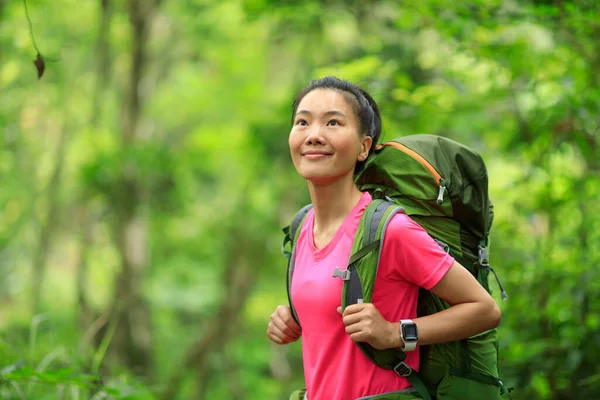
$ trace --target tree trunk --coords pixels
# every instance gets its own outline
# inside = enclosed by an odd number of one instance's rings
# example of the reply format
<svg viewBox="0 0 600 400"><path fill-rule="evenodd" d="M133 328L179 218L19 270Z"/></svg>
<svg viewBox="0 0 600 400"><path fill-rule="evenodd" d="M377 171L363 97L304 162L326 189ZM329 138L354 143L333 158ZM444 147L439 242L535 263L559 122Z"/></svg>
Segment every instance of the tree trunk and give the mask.
<svg viewBox="0 0 600 400"><path fill-rule="evenodd" d="M41 300L46 266L52 238L56 230L58 219L59 208L58 201L58 196L64 162L64 155L68 138L68 129L66 125L62 127L56 150L55 163L47 190L47 207L46 216L40 217L41 225L39 232L39 244L33 258L33 275L32 298L32 309L33 315L37 315L40 311L41 307Z"/></svg>
<svg viewBox="0 0 600 400"><path fill-rule="evenodd" d="M118 314L118 323L112 350L124 361L125 365L137 374L150 377L151 373L152 361L152 340L149 307L143 297L142 285L145 270L148 263L147 222L147 216L137 209L132 215L120 215L117 224L117 243L121 259L121 273L115 279L115 303L112 310Z"/></svg>
<svg viewBox="0 0 600 400"><path fill-rule="evenodd" d="M122 360L127 367L137 374L150 377L153 359L152 348L152 339L149 307L143 297L142 286L144 275L148 265L148 217L143 202L143 188L135 174L136 166L131 154L135 151L141 112L143 105L143 98L140 93L140 84L143 78L146 59L148 32L153 5L151 0L129 0L129 14L132 36L132 63L125 96L126 100L122 107L120 126L123 148L124 160L122 166L122 179L119 191L119 201L115 203L116 219L114 225L115 242L120 254L121 264L121 273L115 278L114 291L114 301L111 307L111 314L116 316L118 322L111 348L112 355Z"/></svg>
<svg viewBox="0 0 600 400"><path fill-rule="evenodd" d="M80 225L82 228L80 232L79 251L79 258L76 279L76 295L79 306L79 319L78 324L81 332L85 337L94 321L98 317L90 307L86 298L88 269L87 255L92 243L92 235L93 227L97 221L93 216L93 207L87 203L86 199L82 199L80 206ZM108 83L108 78L110 70L110 53L108 37L109 28L112 15L111 10L111 0L100 0L100 6L101 16L99 19L98 29L97 48L96 52L97 58L97 75L90 118L90 124L93 129L98 128L102 109L102 101L104 90Z"/></svg>

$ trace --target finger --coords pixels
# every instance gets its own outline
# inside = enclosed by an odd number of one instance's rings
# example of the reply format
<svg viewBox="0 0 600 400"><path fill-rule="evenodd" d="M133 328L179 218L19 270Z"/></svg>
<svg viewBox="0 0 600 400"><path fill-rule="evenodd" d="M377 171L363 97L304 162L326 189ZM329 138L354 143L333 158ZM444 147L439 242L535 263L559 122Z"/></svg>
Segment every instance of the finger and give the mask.
<svg viewBox="0 0 600 400"><path fill-rule="evenodd" d="M284 335L289 336L293 336L294 332L289 328L283 320L278 317L280 316L275 316L270 320L273 325L275 331L279 332Z"/></svg>
<svg viewBox="0 0 600 400"><path fill-rule="evenodd" d="M275 333L272 323L269 323L269 324L266 331L267 337L272 341L278 344L282 343L281 342L281 338L276 334Z"/></svg>
<svg viewBox="0 0 600 400"><path fill-rule="evenodd" d="M275 335L268 329L267 332L267 337L272 341L275 343L280 344L281 340L280 338Z"/></svg>
<svg viewBox="0 0 600 400"><path fill-rule="evenodd" d="M343 314L344 316L361 312L363 310L368 307L370 303L362 303L358 304L353 304L348 306L344 309Z"/></svg>
<svg viewBox="0 0 600 400"><path fill-rule="evenodd" d="M299 336L302 334L302 330L301 328L292 317L288 320L284 322L286 322L286 326L290 329L292 333Z"/></svg>
<svg viewBox="0 0 600 400"><path fill-rule="evenodd" d="M287 335L284 330L281 329L273 319L269 322L268 328L268 332L277 336L284 340Z"/></svg>
<svg viewBox="0 0 600 400"><path fill-rule="evenodd" d="M367 338L364 332L360 331L350 335L351 340L356 343L365 342L367 342Z"/></svg>
<svg viewBox="0 0 600 400"><path fill-rule="evenodd" d="M350 335L352 335L358 333L362 331L362 327L360 323L354 323L356 324L347 325L345 328L346 333Z"/></svg>
<svg viewBox="0 0 600 400"><path fill-rule="evenodd" d="M337 308L337 312L341 315L343 315L342 307L340 306L338 307Z"/></svg>
<svg viewBox="0 0 600 400"><path fill-rule="evenodd" d="M363 304L357 304L358 307L353 307L350 313L346 314L346 313L343 314L344 316L349 315L360 315L362 319L369 318L373 319L377 319L381 315L377 308L371 303L367 303Z"/></svg>
<svg viewBox="0 0 600 400"><path fill-rule="evenodd" d="M287 322L276 316L271 319L273 323L277 328L277 329L292 340L299 338L302 332L300 327L295 328L291 327ZM292 324L297 325L298 324Z"/></svg>
<svg viewBox="0 0 600 400"><path fill-rule="evenodd" d="M270 325L268 332L269 332L269 337L271 337L277 343L284 344L292 340L292 338L287 335L283 332L273 325Z"/></svg>
<svg viewBox="0 0 600 400"><path fill-rule="evenodd" d="M271 332L268 336L271 341L277 344L282 345L282 344L286 344L280 337L272 333Z"/></svg>
<svg viewBox="0 0 600 400"><path fill-rule="evenodd" d="M279 306L275 313L283 323L288 329L284 329L283 325L280 328L286 332L290 331L289 333L295 334L299 336L302 332L301 327L297 324L292 315L289 306Z"/></svg>
<svg viewBox="0 0 600 400"><path fill-rule="evenodd" d="M345 326L349 326L360 322L364 320L366 316L365 315L364 313L356 313L354 314L344 315L342 320Z"/></svg>

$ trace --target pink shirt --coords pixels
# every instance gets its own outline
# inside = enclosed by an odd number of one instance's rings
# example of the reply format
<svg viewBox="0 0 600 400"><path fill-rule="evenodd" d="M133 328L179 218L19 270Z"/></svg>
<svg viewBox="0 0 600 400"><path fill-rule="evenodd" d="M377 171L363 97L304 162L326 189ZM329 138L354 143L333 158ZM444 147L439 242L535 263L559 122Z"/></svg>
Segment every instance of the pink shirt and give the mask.
<svg viewBox="0 0 600 400"><path fill-rule="evenodd" d="M323 249L316 249L313 241L314 211L309 213L298 238L291 292L293 302L302 326L302 347L305 379L308 400L353 400L359 397L384 393L410 387L409 382L392 371L382 369L373 364L360 350L345 331L341 316L337 312L337 307L341 305L342 279L332 277L335 267L345 269L350 256L354 236L364 209L373 200L368 193L364 193L361 199L347 217L331 241ZM453 264L453 258L441 250L437 243L417 224L404 214L397 214L391 220L386 232L377 276L374 284L373 303L385 319L392 321L409 318L416 318L419 285L428 290L438 283ZM407 354L407 364L418 370L419 364L419 354L418 349Z"/></svg>

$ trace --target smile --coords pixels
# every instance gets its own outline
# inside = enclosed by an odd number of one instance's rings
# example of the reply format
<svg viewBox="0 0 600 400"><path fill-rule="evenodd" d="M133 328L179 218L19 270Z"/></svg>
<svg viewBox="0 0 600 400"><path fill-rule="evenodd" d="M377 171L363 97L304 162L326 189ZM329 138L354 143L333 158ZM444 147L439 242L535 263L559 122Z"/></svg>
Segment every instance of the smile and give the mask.
<svg viewBox="0 0 600 400"><path fill-rule="evenodd" d="M319 159L324 158L330 156L330 154L312 153L308 153L310 154L304 154L303 157L310 159Z"/></svg>

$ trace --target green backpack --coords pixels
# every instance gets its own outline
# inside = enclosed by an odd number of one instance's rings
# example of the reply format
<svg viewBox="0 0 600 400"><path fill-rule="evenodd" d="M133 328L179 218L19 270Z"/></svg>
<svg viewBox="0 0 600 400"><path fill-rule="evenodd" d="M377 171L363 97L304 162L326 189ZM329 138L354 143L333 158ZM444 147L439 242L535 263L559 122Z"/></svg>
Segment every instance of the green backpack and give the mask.
<svg viewBox="0 0 600 400"><path fill-rule="evenodd" d="M369 191L374 199L364 212L358 227L346 272L337 270L335 275L343 279L342 308L360 301L371 302L380 248L387 224L395 213L404 212L425 229L440 245L473 274L489 293L488 276L493 273L502 292L502 299L508 298L488 260L488 237L493 218L493 207L488 195L488 177L484 162L478 154L461 144L440 136L421 134L403 137L377 146L364 168L354 179L360 191ZM497 400L508 391L499 379L497 330L493 329L465 340L420 347L420 369L418 373L404 363L405 353L396 349L376 350L366 343L357 343L363 353L377 365L406 377L423 399L452 400ZM291 225L284 228L283 254L288 258L287 286L290 305L294 318L299 322L291 300L290 290L294 267L295 243L305 218L313 205L307 205L297 213ZM428 291L421 288L418 305L418 316L428 315L447 309L449 305ZM291 251L286 250L287 243L291 243Z"/></svg>

